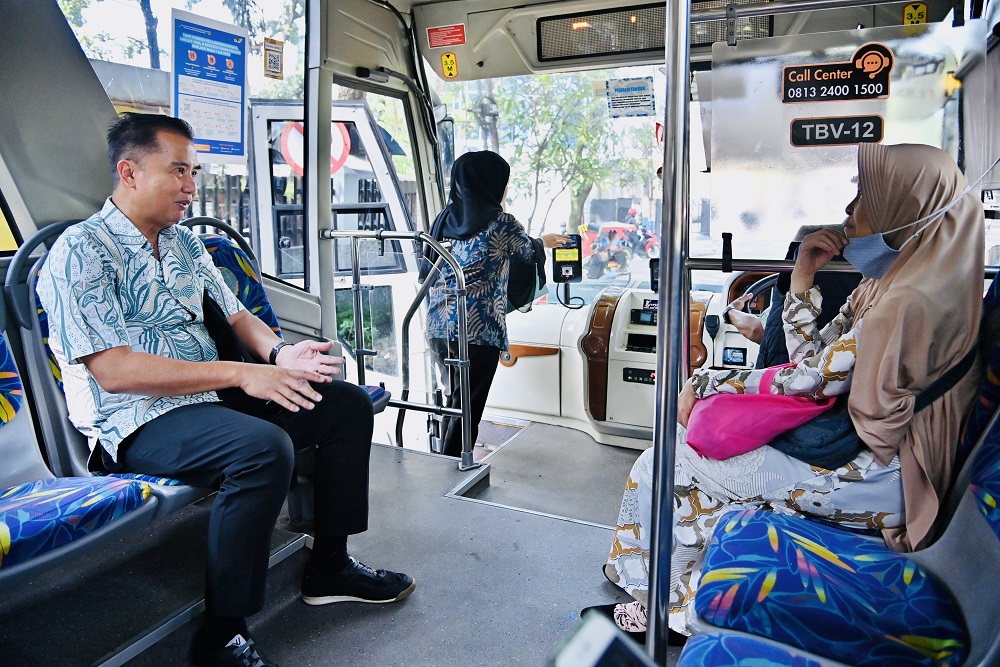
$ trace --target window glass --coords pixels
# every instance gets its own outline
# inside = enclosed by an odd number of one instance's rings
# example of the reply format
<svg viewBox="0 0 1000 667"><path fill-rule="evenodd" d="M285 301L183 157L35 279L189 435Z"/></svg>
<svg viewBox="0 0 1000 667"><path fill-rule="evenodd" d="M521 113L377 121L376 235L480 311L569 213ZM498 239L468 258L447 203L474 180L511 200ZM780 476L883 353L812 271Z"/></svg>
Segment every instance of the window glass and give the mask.
<svg viewBox="0 0 1000 667"><path fill-rule="evenodd" d="M371 286L361 292L363 347L376 353L365 358L365 369L394 376L399 375L391 286L382 286ZM355 329L353 299L353 291L349 289L337 289L335 298L338 335L347 347L350 354L355 355Z"/></svg>
<svg viewBox="0 0 1000 667"><path fill-rule="evenodd" d="M276 277L303 287L306 273L307 239L304 226L302 123L290 121L271 121L269 125L269 143L268 150L272 203L270 220L260 220L262 242L266 242L269 231L271 242L275 243Z"/></svg>
<svg viewBox="0 0 1000 667"><path fill-rule="evenodd" d="M171 113L172 10L179 9L210 20L246 28L248 32L247 97L302 100L304 86L305 0L277 0L266 2L231 2L215 0L157 0L153 2L127 2L120 0L59 0L59 5L116 109L121 112ZM250 241L250 207L246 161L236 164L206 164L198 179L198 194L188 214L217 217L237 228Z"/></svg>
<svg viewBox="0 0 1000 667"><path fill-rule="evenodd" d="M332 95L334 100L365 100L377 124L382 141L385 145L398 181L406 208L416 229L423 229L423 217L417 178L416 165L411 134L411 122L403 99L372 92L363 91L334 84ZM396 221L397 228L404 229L403 221Z"/></svg>
<svg viewBox="0 0 1000 667"><path fill-rule="evenodd" d="M473 81L445 81L429 72L427 76L446 108L436 110L436 117L445 112L454 124L454 154L458 156L469 151L488 150L500 153L512 167L506 207L533 237L558 232L581 234L584 282L570 285L571 294L589 303L608 285L647 285L649 280L649 258L658 256L662 221L662 185L657 170L662 164L663 146L657 135L657 120L662 118L666 81L661 67L641 66L567 73L555 73ZM692 105L692 134L691 195L695 212L709 193L698 108ZM645 103L630 110L622 106L640 101L611 90L648 91ZM551 303L562 297L562 287L551 288L545 300Z"/></svg>

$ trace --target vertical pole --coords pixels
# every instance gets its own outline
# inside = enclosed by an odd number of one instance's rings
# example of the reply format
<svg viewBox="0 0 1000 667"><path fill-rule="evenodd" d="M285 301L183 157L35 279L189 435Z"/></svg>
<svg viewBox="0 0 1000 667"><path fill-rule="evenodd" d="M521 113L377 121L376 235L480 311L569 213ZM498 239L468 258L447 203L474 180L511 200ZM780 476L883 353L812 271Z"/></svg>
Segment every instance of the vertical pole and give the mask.
<svg viewBox="0 0 1000 667"><path fill-rule="evenodd" d="M334 260L336 243L319 243L321 231L333 229L332 193L330 170L332 94L333 77L331 71L323 67L327 36L331 32L324 23L332 14L326 10L327 0L309 0L307 9L306 100L306 123L304 129L306 152L304 195L307 233L316 241L305 244L309 249L309 255L305 257L307 286L318 284L322 310L321 335L330 340L337 340L335 287L333 281L335 265Z"/></svg>
<svg viewBox="0 0 1000 667"><path fill-rule="evenodd" d="M355 352L357 360L358 376L358 385L365 385L365 366L366 358L363 352L365 348L363 325L363 305L361 296L362 288L360 280L360 239L356 237L351 237L352 259L352 287L355 339Z"/></svg>
<svg viewBox="0 0 1000 667"><path fill-rule="evenodd" d="M689 331L689 276L686 270L690 221L689 190L689 38L691 1L666 2L665 55L667 92L665 105L664 136L663 192L660 281L661 289L661 304L658 325L656 410L654 424L654 464L653 486L647 647L650 655L658 665L666 665L670 590L670 564L673 542L673 489L676 434L677 397L682 378L687 376Z"/></svg>

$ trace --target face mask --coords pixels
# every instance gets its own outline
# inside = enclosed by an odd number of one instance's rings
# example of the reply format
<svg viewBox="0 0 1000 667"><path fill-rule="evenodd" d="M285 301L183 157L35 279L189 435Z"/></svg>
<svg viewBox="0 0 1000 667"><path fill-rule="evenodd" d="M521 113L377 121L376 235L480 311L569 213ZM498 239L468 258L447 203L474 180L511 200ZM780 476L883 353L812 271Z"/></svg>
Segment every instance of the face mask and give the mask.
<svg viewBox="0 0 1000 667"><path fill-rule="evenodd" d="M905 245L917 237L940 216L944 214L956 205L967 194L1000 162L999 157L987 171L972 184L968 186L952 201L940 209L913 222L894 229L891 233L928 221L897 249L892 248L885 240L885 233L877 233L862 237L850 238L842 251L845 258L866 278L881 279L892 265Z"/></svg>
<svg viewBox="0 0 1000 667"><path fill-rule="evenodd" d="M882 233L877 233L868 236L849 238L847 244L842 251L845 259L853 265L864 277L876 279L883 277L900 253L900 250L894 249L887 244Z"/></svg>

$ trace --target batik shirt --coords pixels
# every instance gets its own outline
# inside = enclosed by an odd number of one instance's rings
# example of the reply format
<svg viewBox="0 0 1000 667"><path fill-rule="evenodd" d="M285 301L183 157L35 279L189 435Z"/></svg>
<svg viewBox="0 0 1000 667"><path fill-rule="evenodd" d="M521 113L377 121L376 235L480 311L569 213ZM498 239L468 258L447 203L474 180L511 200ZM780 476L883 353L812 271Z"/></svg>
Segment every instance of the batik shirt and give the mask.
<svg viewBox="0 0 1000 667"><path fill-rule="evenodd" d="M464 270L467 294L468 332L467 340L471 344L483 345L505 350L508 343L505 319L507 307L507 291L510 257L514 255L526 262L534 262L534 245L521 224L511 215L503 213L476 236L464 240L443 239L452 244L450 250ZM430 290L428 298L428 337L450 340L458 340L456 300L446 292L456 287L454 271L445 263L441 275Z"/></svg>
<svg viewBox="0 0 1000 667"><path fill-rule="evenodd" d="M61 368L70 420L88 439L92 448L100 443L116 461L119 443L145 423L179 406L219 401L215 391L170 397L109 393L101 388L80 359L88 355L116 347L129 346L132 350L187 361L210 361L218 359L215 344L204 325L203 296L206 289L228 318L244 309L211 261L203 245L191 230L175 225L159 232L159 262L149 242L109 198L100 212L65 231L54 244L40 272L37 288L38 298L50 317L50 346Z"/></svg>
<svg viewBox="0 0 1000 667"><path fill-rule="evenodd" d="M796 294L790 292L786 295L782 318L789 358L796 365L775 372L769 393L792 395L805 395L822 398L843 394L849 392L863 321L855 321L849 298L837 316L820 331L815 323L822 306L822 297L818 287L814 286L804 293ZM761 393L760 382L765 369L718 370L698 369L693 377L694 393L700 399L716 393Z"/></svg>

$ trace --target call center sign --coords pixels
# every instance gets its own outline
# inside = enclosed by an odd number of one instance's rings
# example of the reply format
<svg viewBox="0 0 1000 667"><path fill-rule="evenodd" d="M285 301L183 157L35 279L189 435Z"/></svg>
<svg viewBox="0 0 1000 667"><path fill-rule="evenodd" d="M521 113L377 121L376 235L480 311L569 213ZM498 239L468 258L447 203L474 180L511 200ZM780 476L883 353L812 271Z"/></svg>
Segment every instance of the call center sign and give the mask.
<svg viewBox="0 0 1000 667"><path fill-rule="evenodd" d="M889 47L879 43L869 43L859 48L848 62L787 66L783 68L782 103L861 100L887 98L889 94L890 76L894 61L893 53Z"/></svg>

